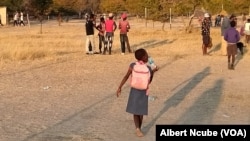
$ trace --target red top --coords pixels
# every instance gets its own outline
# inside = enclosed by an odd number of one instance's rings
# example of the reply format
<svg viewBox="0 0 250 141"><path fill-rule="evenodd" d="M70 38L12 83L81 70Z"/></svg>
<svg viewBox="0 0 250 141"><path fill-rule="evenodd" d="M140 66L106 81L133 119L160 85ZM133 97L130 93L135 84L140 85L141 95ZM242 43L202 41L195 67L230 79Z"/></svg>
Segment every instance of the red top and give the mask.
<svg viewBox="0 0 250 141"><path fill-rule="evenodd" d="M109 19L105 21L105 26L106 32L113 32L115 29L115 21L110 19Z"/></svg>
<svg viewBox="0 0 250 141"><path fill-rule="evenodd" d="M125 20L121 20L119 23L120 34L127 34L127 33L130 28L129 22Z"/></svg>

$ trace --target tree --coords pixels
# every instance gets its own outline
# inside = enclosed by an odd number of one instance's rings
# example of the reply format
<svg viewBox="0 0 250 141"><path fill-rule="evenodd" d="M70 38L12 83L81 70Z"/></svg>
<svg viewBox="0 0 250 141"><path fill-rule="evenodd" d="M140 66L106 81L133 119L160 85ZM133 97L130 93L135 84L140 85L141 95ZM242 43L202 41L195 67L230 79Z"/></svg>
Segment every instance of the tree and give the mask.
<svg viewBox="0 0 250 141"><path fill-rule="evenodd" d="M53 3L53 0L31 0L31 3L30 3L32 7L33 8L36 15L39 19L41 25L40 32L41 34L42 32L42 24L44 16L50 12L48 11L50 7Z"/></svg>
<svg viewBox="0 0 250 141"><path fill-rule="evenodd" d="M100 5L100 7L101 11L106 13L107 11L108 13L111 12L117 14L121 11L127 10L125 8L125 4L124 0L111 0L113 1L109 0L101 0Z"/></svg>
<svg viewBox="0 0 250 141"><path fill-rule="evenodd" d="M144 15L145 4L144 0L126 0L125 4L125 8L130 14L134 14L140 16Z"/></svg>

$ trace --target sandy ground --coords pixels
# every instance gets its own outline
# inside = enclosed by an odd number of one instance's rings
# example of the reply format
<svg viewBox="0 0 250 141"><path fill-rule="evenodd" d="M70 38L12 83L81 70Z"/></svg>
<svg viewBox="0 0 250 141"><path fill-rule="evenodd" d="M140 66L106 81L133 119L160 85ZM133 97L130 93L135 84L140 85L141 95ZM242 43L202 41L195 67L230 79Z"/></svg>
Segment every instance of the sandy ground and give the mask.
<svg viewBox="0 0 250 141"><path fill-rule="evenodd" d="M246 47L244 56L238 55L235 70L227 70L227 58L220 55L219 47L220 39L215 36L214 41L214 47L210 50L211 56L201 56L200 37L196 39L192 38L192 34L187 34L187 37L178 38L181 32L174 35L167 34L168 31L159 33L167 35L163 39L156 36L151 36L142 40L133 39L133 33L130 37L132 47L139 48L141 47L146 48L155 61L160 66L160 70L156 73L153 81L150 87L150 95L156 99L149 101L149 115L144 117L142 132L146 135L141 138L136 137L132 115L125 112L126 105L129 91L129 85L127 84L123 87L121 97L116 98L115 93L120 82L127 70L129 63L135 60L133 54L120 55L120 51L118 46L114 47L114 53L111 55L87 55L83 52L72 53L56 61L36 61L11 64L0 70L0 141L117 141L155 141L155 124L250 124L250 89L249 85L250 75L250 56L248 50L250 46ZM219 29L213 29L214 34L219 34ZM133 25L135 29L137 25Z"/></svg>

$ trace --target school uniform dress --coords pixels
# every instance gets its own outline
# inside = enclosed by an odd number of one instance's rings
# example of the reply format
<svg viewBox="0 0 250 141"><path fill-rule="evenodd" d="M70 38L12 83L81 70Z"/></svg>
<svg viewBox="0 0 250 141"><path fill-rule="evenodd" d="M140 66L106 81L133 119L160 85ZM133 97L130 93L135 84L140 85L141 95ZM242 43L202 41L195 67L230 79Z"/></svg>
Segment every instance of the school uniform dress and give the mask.
<svg viewBox="0 0 250 141"><path fill-rule="evenodd" d="M204 19L202 22L202 24L201 31L203 44L206 46L209 44L210 36L210 23L209 19Z"/></svg>
<svg viewBox="0 0 250 141"><path fill-rule="evenodd" d="M148 95L146 95L147 91L148 90L139 90L131 87L128 100L127 105L126 112L136 115L148 115ZM131 63L130 66L132 69L135 64L136 63ZM152 70L148 65L148 67L150 71L151 77L152 75Z"/></svg>

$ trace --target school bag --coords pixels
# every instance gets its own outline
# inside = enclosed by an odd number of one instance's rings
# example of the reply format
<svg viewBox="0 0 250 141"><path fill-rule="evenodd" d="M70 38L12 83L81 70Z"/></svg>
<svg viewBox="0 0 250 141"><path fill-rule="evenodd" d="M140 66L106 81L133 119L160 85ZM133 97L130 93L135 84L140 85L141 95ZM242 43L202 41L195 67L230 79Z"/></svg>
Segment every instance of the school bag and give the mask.
<svg viewBox="0 0 250 141"><path fill-rule="evenodd" d="M144 90L148 89L148 87L150 80L150 71L146 63L145 63L141 61L137 61L133 67L131 78L130 84L132 88L138 89L140 90Z"/></svg>

